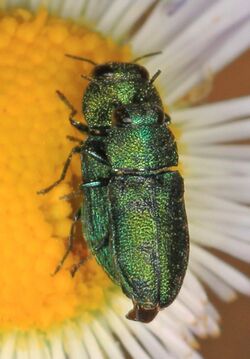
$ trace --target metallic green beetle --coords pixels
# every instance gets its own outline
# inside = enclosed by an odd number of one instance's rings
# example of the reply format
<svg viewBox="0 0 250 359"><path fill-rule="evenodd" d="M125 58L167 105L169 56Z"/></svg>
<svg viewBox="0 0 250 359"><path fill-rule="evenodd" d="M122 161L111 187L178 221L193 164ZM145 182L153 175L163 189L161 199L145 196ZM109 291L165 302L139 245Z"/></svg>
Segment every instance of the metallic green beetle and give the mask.
<svg viewBox="0 0 250 359"><path fill-rule="evenodd" d="M39 193L46 193L63 180L73 154L78 152L81 157L83 182L80 187L84 196L84 202L74 219L67 251L56 271L59 270L72 246L75 222L81 219L86 240L91 252L110 277L134 303L134 307L127 315L128 319L149 322L155 317L160 309L166 307L173 301L180 290L187 266L189 247L187 222L183 197L183 181L178 171L170 170L179 163L175 140L168 127L169 117L164 114L161 100L145 68L133 63L108 63L95 67L89 84L83 98L83 111L88 127L70 118L71 123L80 131L89 133L88 139L73 149L65 164L61 179ZM78 264L73 271L77 270Z"/></svg>

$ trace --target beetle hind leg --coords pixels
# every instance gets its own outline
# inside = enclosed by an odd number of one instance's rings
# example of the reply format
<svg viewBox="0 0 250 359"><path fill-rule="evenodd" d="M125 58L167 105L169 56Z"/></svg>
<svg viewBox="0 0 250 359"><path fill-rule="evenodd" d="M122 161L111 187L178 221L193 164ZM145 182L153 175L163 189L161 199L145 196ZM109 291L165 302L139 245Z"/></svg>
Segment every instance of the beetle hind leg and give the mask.
<svg viewBox="0 0 250 359"><path fill-rule="evenodd" d="M70 233L68 240L68 243L67 248L61 260L60 261L52 274L53 276L58 273L61 269L64 263L72 249L74 241L75 235L75 233L76 223L80 220L81 216L81 208L79 208L76 212L73 217L73 222L71 226Z"/></svg>
<svg viewBox="0 0 250 359"><path fill-rule="evenodd" d="M70 270L71 276L74 277L76 273L82 265L86 263L92 256L92 255L96 255L98 251L102 249L108 242L109 240L109 236L108 236L104 238L103 239L98 245L93 248L92 249L92 253L91 253L87 256L85 258L81 258L81 260L77 263L72 266Z"/></svg>

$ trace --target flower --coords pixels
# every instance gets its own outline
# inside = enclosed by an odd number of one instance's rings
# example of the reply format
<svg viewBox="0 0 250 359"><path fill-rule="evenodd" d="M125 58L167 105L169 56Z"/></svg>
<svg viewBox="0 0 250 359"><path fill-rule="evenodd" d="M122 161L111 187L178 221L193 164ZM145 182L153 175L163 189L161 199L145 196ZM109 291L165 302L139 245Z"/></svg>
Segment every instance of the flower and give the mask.
<svg viewBox="0 0 250 359"><path fill-rule="evenodd" d="M239 292L250 294L250 284L248 278L207 250L210 246L246 261L250 259L248 238L249 220L249 146L239 143L250 136L250 127L248 117L250 110L249 97L208 105L187 108L190 98L190 89L202 82L208 83L212 73L216 72L247 48L249 29L249 4L247 0L210 2L202 1L154 2L150 0L144 1L59 1L48 1L49 16L46 10L38 10L40 1L31 1L30 6L35 12L34 16L27 8L10 10L12 2L6 1L0 20L0 68L1 154L1 246L0 257L2 268L0 280L2 290L0 294L1 358L23 357L60 359L95 358L124 358L123 347L133 358L198 358L196 337L219 334L219 315L209 299L200 280L210 286L221 299L230 300ZM110 281L93 260L88 261L72 280L68 270L86 250L79 242L62 269L55 277L50 275L65 252L65 241L69 232L72 209L68 201L61 201L57 198L72 190L72 185L79 174L79 162L75 161L65 182L43 198L37 196L36 191L53 182L59 175L63 164L72 146L64 137L76 134L67 121L68 111L55 95L57 89L64 93L79 110L82 96L86 82L79 76L91 71L91 65L65 58L65 52L86 57L99 63L111 60L127 61L132 57L130 51L138 55L163 49L163 55L145 59L144 64L152 74L159 68L163 71L156 83L166 104L170 110L179 147L181 168L185 178L187 208L191 238L191 259L183 287L176 301L147 326L126 320L124 316L131 304ZM87 29L82 23L101 32L106 38ZM22 1L14 1L15 5L23 6ZM112 39L121 44L116 46Z"/></svg>

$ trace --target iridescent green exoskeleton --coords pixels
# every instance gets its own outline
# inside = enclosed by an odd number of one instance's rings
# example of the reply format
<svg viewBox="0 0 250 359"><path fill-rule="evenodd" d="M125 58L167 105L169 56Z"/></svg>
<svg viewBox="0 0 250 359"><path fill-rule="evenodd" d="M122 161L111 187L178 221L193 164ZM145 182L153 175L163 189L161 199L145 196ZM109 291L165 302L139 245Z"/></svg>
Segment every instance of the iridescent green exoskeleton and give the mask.
<svg viewBox="0 0 250 359"><path fill-rule="evenodd" d="M184 188L180 172L170 169L178 164L177 147L173 136L168 127L169 117L164 114L161 100L145 68L134 63L107 63L95 67L89 84L83 98L83 112L89 127L71 119L71 123L80 131L89 133L87 140L74 148L65 164L62 175L58 181L39 193L46 193L63 179L73 154L79 153L81 158L83 182L80 187L84 197L82 207L75 217L75 221L81 219L85 238L92 253L111 279L122 288L123 292L133 301L134 307L126 317L130 319L149 323L161 308L168 306L174 299L180 290L187 266L189 248L187 223L183 198ZM57 270L61 267L72 245L74 222L72 227L68 249Z"/></svg>

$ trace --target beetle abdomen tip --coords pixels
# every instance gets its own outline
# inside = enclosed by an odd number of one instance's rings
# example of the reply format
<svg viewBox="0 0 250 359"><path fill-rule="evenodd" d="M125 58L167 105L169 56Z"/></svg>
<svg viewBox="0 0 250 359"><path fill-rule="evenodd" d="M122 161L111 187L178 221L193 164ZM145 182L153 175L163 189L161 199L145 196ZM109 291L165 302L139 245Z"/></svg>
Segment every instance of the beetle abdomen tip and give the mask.
<svg viewBox="0 0 250 359"><path fill-rule="evenodd" d="M157 306L153 308L149 309L144 308L138 304L134 304L134 308L130 311L127 313L126 318L130 320L137 321L145 323L149 323L150 322L155 318L159 311L159 307Z"/></svg>

